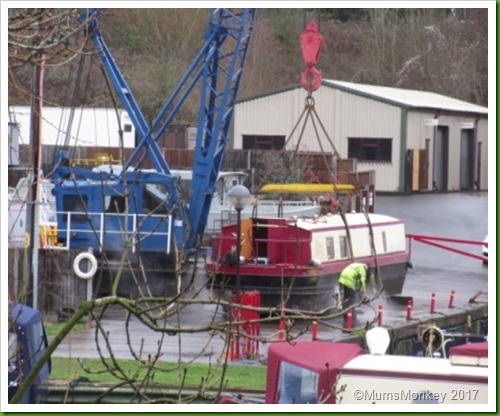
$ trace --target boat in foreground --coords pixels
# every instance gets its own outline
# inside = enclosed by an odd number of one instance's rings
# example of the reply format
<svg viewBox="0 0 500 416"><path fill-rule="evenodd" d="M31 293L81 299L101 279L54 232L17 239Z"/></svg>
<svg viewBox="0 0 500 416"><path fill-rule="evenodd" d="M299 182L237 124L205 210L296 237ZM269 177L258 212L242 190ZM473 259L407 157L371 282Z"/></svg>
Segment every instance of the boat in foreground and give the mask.
<svg viewBox="0 0 500 416"><path fill-rule="evenodd" d="M389 343L389 335L384 341L379 338L380 331L388 332L380 327L375 327L366 333L376 335L369 354L356 344L297 340L293 342L278 342L270 345L267 360L266 394L264 404L451 404L467 404L477 406L488 404L488 342L484 342L453 347L448 358L437 358L391 355L385 355L385 342ZM258 403L252 397L241 394L237 395L222 395L217 404L253 404Z"/></svg>
<svg viewBox="0 0 500 416"><path fill-rule="evenodd" d="M208 277L217 296L228 301L234 291L259 290L262 307L282 307L317 312L333 306L338 298L338 278L341 271L353 261L366 263L377 278L367 282L368 293L383 290L387 296L401 295L410 258L406 245L405 225L401 220L380 214L349 213L344 215L334 214L310 218L249 218L241 221L241 245L239 275L237 280L237 224L225 226L220 234L212 237L212 252L206 266Z"/></svg>

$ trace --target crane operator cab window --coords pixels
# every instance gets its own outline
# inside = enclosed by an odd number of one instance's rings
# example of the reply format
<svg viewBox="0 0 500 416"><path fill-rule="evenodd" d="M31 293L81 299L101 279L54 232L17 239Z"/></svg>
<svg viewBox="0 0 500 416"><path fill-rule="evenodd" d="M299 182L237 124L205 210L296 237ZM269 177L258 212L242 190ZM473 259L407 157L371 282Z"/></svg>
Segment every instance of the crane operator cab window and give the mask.
<svg viewBox="0 0 500 416"><path fill-rule="evenodd" d="M167 200L168 202L168 192L166 186L159 184L148 184L143 187L143 202L142 206L144 214L161 215L167 215L168 213Z"/></svg>
<svg viewBox="0 0 500 416"><path fill-rule="evenodd" d="M124 213L126 209L125 199L126 198L120 195L114 195L112 196L106 196L105 199L105 204L106 208L105 212L108 213L120 214Z"/></svg>
<svg viewBox="0 0 500 416"><path fill-rule="evenodd" d="M63 211L71 214L71 223L83 223L88 222L88 199L87 195L82 194L80 195L64 195L63 200ZM64 221L67 222L68 218L65 214Z"/></svg>

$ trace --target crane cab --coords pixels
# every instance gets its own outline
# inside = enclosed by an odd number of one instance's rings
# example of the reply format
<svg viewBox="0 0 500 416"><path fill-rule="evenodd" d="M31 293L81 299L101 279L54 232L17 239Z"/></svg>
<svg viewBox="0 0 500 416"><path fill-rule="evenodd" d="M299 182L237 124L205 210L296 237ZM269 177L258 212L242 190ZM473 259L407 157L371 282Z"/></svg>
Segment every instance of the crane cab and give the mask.
<svg viewBox="0 0 500 416"><path fill-rule="evenodd" d="M100 247L105 250L122 250L125 245L132 246L132 251L139 248L151 251L170 252L170 232L172 228L169 204L170 193L162 175L150 172L133 175L128 175L123 181L121 178L102 182L94 180L67 180L55 188L58 220L58 240L64 245L72 249L92 247Z"/></svg>

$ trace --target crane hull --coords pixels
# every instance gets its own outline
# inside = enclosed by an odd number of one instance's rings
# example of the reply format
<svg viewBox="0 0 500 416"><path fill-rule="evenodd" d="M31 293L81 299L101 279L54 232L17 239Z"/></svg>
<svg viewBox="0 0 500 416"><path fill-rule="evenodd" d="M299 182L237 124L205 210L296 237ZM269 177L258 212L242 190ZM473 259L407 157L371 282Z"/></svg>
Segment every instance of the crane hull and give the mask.
<svg viewBox="0 0 500 416"><path fill-rule="evenodd" d="M94 291L97 296L107 296L113 294L113 287L117 280L116 295L133 299L146 296L165 297L175 296L178 290L182 290L183 285L181 281L183 275L182 268L175 251L168 254L162 253L148 253L143 255L131 254L123 258L123 253L118 251L109 251L98 258L98 270L94 278Z"/></svg>

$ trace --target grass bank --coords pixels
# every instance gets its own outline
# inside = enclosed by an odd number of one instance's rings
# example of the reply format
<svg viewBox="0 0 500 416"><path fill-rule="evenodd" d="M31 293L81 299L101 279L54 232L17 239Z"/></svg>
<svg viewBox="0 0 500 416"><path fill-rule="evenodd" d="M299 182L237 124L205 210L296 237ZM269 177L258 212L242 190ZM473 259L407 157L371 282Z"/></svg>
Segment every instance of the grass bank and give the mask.
<svg viewBox="0 0 500 416"><path fill-rule="evenodd" d="M168 385L179 385L179 380L184 378L184 385L188 387L198 387L203 381L209 386L217 386L223 374L222 365L214 364L195 363L183 366L179 375L178 364L173 362L160 362L153 378L153 383ZM100 359L82 359L59 357L52 357L52 363L51 380L75 380L79 378L87 379L92 382L114 383L120 381L106 367ZM265 388L266 376L266 367L258 364L234 364L230 363L225 373L225 379L228 388L255 389ZM134 360L116 360L128 377L140 379L145 377L148 372L148 368ZM46 323L45 328L49 338L57 334L65 323ZM78 323L72 331L78 331L85 328L85 323Z"/></svg>
<svg viewBox="0 0 500 416"><path fill-rule="evenodd" d="M209 386L217 386L220 382L223 372L222 365L197 363L190 364L181 369L181 378L179 378L178 363L166 362L160 362L153 376L153 382L158 384L173 385L180 385L179 379L184 378L184 385L188 387L195 387L204 382ZM52 367L51 380L71 380L83 378L93 382L118 382L117 378L106 368L100 359L80 359L81 363L75 358L71 359L59 357L52 357ZM227 388L256 389L265 389L266 375L266 366L253 364L229 364L225 374ZM126 373L128 377L140 379L147 375L147 368L134 360L117 360Z"/></svg>

